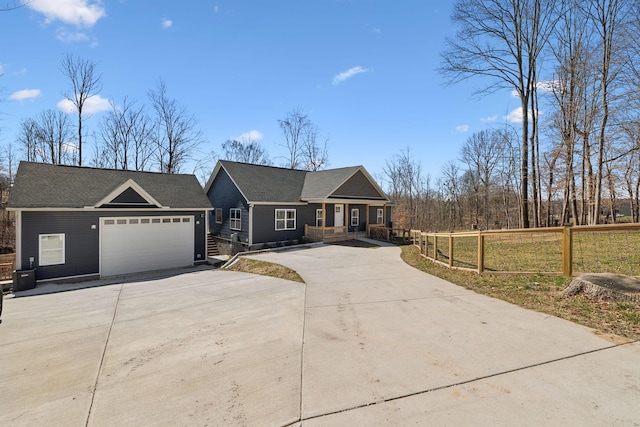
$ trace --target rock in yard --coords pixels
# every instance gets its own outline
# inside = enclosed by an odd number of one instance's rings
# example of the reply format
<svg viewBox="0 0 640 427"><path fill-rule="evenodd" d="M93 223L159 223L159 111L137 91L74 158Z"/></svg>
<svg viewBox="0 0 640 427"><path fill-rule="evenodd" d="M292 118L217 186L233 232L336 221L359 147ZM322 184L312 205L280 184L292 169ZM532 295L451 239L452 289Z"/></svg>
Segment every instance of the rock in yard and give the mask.
<svg viewBox="0 0 640 427"><path fill-rule="evenodd" d="M615 274L604 273L600 274L584 274L573 279L569 284L561 293L567 297L576 295L580 293L584 293L597 298L640 302L640 280L634 277Z"/></svg>

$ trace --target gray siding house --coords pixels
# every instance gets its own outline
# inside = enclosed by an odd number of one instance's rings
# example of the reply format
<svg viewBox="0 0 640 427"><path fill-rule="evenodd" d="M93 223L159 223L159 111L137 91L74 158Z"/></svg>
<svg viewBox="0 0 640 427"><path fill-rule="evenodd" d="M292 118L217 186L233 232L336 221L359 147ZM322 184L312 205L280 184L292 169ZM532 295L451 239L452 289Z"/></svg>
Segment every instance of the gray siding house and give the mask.
<svg viewBox="0 0 640 427"><path fill-rule="evenodd" d="M16 215L16 270L35 269L36 280L51 280L100 277L187 266L206 261L206 222L211 206L196 178L192 175L169 174L115 170L21 162L10 195L8 206Z"/></svg>
<svg viewBox="0 0 640 427"><path fill-rule="evenodd" d="M357 166L313 172L226 161L219 161L205 187L206 194L213 207L209 221L209 232L219 240L240 242L246 249L257 249L269 245L301 239L305 236L312 240L323 240L334 237L347 236L348 232L366 232L370 226L390 226L390 200L362 166Z"/></svg>

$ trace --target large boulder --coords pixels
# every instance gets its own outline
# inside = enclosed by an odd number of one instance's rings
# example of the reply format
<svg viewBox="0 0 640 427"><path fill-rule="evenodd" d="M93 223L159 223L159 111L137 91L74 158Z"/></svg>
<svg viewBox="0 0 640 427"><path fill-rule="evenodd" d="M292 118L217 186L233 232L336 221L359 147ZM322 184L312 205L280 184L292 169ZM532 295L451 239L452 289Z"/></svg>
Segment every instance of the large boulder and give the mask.
<svg viewBox="0 0 640 427"><path fill-rule="evenodd" d="M584 274L573 279L569 284L561 293L565 296L573 296L582 293L590 295L597 298L637 302L640 303L640 280L635 277L606 273L600 274Z"/></svg>

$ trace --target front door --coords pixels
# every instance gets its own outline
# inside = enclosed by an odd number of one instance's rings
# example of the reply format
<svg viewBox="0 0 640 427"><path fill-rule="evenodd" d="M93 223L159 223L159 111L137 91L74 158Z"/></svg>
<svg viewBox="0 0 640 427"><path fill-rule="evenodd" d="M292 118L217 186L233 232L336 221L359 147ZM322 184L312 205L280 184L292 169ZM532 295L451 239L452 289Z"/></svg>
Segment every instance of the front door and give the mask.
<svg viewBox="0 0 640 427"><path fill-rule="evenodd" d="M340 227L344 226L344 205L340 204L336 204L335 207L334 214L335 212L334 221L334 226L336 227Z"/></svg>

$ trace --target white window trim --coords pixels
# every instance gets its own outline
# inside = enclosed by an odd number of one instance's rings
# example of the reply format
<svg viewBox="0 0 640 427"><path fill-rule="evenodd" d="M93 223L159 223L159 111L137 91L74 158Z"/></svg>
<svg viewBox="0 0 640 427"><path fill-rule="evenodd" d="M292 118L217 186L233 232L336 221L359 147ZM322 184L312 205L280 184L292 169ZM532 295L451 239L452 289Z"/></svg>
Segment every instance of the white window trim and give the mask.
<svg viewBox="0 0 640 427"><path fill-rule="evenodd" d="M352 209L351 210L351 220L350 222L351 226L358 226L359 224L359 209L355 208L354 208Z"/></svg>
<svg viewBox="0 0 640 427"><path fill-rule="evenodd" d="M222 208L216 208L215 213L215 221L217 224L221 224L222 222ZM219 215L219 220L218 217L218 213Z"/></svg>
<svg viewBox="0 0 640 427"><path fill-rule="evenodd" d="M66 263L66 248L65 233L54 233L52 234L39 234L39 258L38 260L39 266L62 265ZM42 262L43 257L42 256L43 252L42 245L42 237L52 237L57 236L61 238L62 244L62 258L61 262L47 263ZM44 250L52 252L55 251L59 251L59 248L54 250Z"/></svg>
<svg viewBox="0 0 640 427"><path fill-rule="evenodd" d="M239 208L230 208L230 229L236 231L241 231L242 228L241 223L241 209ZM234 212L238 212L238 216L236 219L234 216Z"/></svg>
<svg viewBox="0 0 640 427"><path fill-rule="evenodd" d="M316 227L322 227L324 222L323 213L323 209L316 209Z"/></svg>
<svg viewBox="0 0 640 427"><path fill-rule="evenodd" d="M297 214L296 209L275 209L275 231L282 231L295 230L297 221ZM284 212L284 219L278 219L278 212ZM279 229L278 225L279 221L284 223L284 227ZM288 223L293 219L293 226L288 228ZM287 214L293 211L293 218L289 218Z"/></svg>
<svg viewBox="0 0 640 427"><path fill-rule="evenodd" d="M377 224L383 224L384 222L384 211L382 208L378 208L376 214L377 212Z"/></svg>

